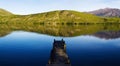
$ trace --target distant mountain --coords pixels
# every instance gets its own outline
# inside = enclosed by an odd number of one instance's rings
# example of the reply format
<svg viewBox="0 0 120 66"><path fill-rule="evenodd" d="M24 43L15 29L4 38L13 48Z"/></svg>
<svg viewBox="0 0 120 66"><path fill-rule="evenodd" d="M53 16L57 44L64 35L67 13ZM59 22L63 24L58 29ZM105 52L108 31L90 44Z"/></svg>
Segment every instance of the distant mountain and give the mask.
<svg viewBox="0 0 120 66"><path fill-rule="evenodd" d="M120 17L120 9L112 8L104 8L106 9L101 9L93 11L87 12L98 16L109 17Z"/></svg>
<svg viewBox="0 0 120 66"><path fill-rule="evenodd" d="M13 15L13 14L3 9L0 9L0 16L8 16Z"/></svg>

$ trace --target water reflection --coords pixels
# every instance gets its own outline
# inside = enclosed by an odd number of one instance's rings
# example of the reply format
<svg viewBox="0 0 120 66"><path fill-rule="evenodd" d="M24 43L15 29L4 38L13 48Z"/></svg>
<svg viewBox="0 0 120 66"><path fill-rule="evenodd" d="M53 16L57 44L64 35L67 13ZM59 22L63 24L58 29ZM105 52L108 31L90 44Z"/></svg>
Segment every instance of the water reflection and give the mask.
<svg viewBox="0 0 120 66"><path fill-rule="evenodd" d="M54 39L53 48L51 51L50 59L49 60L47 65L45 66L71 66L70 59L69 59L67 54L66 51L66 45L64 40L63 39L60 41Z"/></svg>
<svg viewBox="0 0 120 66"><path fill-rule="evenodd" d="M55 39L59 39L64 38L65 42L67 46L66 49L68 57L69 55L71 66L120 66L119 59L120 61L120 38L114 40L114 39L109 40L98 38L94 36L88 36L90 35L84 36L85 35L80 36L70 37L62 37L50 36L48 35L31 32L17 31L15 31L8 35L3 37L0 37L0 66L46 66L46 64L50 58L51 49L53 46L52 41L54 44L53 40Z"/></svg>
<svg viewBox="0 0 120 66"><path fill-rule="evenodd" d="M48 66L49 65L51 65L55 63L61 63L57 61L62 61L63 64L66 64L74 66L120 66L119 62L120 58L120 52L119 54L120 48L120 26L118 25L48 25L30 24L18 24L10 26L12 25L10 24L0 24L0 66L41 66L45 66L47 61L49 60ZM54 46L54 43L57 47L58 47L59 43L59 41L58 41L57 46L56 43L57 41L54 41L53 47L52 51L50 50L52 47L51 43L55 37L61 39L62 36L66 42L66 44L68 48L67 51L69 53L66 53L66 50L62 50L65 48L58 48L56 49ZM56 56L55 51L57 51L57 56L61 56L61 55L63 56L59 58L53 56ZM49 59L49 55L50 51L51 51L50 58L51 59ZM62 43L65 46L64 40ZM69 55L70 59L68 58L67 54ZM110 40L105 40L107 39L112 39ZM117 40L112 40L115 39Z"/></svg>
<svg viewBox="0 0 120 66"><path fill-rule="evenodd" d="M90 35L94 34L98 32L105 31L116 31L116 32L120 30L120 26L118 25L47 25L33 24L15 24L14 26L14 23L11 27L11 24L0 24L0 36L4 36L12 32L13 31L17 31L21 30L23 31L34 32L42 34L46 34L54 36L57 36L70 37L84 35Z"/></svg>
<svg viewBox="0 0 120 66"><path fill-rule="evenodd" d="M101 31L103 32L98 32L92 35L94 36L105 39L113 39L120 38L120 31Z"/></svg>

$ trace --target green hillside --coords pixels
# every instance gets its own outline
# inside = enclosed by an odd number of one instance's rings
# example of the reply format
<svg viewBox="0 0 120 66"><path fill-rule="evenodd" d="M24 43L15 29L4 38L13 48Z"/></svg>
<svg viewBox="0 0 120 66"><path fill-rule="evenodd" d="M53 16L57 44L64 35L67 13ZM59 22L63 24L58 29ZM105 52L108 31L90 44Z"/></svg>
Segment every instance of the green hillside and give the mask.
<svg viewBox="0 0 120 66"><path fill-rule="evenodd" d="M12 16L0 16L0 23L27 23L42 24L87 24L102 23L118 23L120 22L120 18L104 18L93 15L88 13L80 12L69 10L60 10L48 12L35 14L25 15L12 15L10 14L12 13L7 12L3 10L3 13L2 10L1 9L0 15L4 15L3 14L5 15L4 13L6 13L6 15L9 15L10 15Z"/></svg>
<svg viewBox="0 0 120 66"><path fill-rule="evenodd" d="M13 14L3 9L0 9L0 16L8 16L13 15Z"/></svg>
<svg viewBox="0 0 120 66"><path fill-rule="evenodd" d="M61 21L65 22L63 21L68 22L87 22L100 21L100 18L96 16L89 14L75 11L66 10L63 10L59 11L53 11L39 14L28 15L27 17L33 18L37 18L35 19L39 18L41 20L45 21L45 20L50 21L54 20L52 21L56 20L54 21L58 21L63 22Z"/></svg>
<svg viewBox="0 0 120 66"><path fill-rule="evenodd" d="M22 18L23 22L29 22L44 23L90 23L99 22L103 22L103 19L97 16L91 14L80 12L68 10L62 10L60 11L54 11L42 13L34 14L23 16L18 16L15 18L19 19L17 18Z"/></svg>

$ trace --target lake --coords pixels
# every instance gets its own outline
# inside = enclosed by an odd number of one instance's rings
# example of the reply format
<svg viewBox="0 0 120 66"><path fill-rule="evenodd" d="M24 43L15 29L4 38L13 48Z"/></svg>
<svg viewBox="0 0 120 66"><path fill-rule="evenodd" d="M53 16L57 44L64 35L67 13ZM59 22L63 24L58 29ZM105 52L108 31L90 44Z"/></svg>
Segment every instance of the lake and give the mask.
<svg viewBox="0 0 120 66"><path fill-rule="evenodd" d="M0 66L46 66L50 57L50 55L53 45L54 39L59 40L63 39L65 41L67 54L69 56L71 64L71 66L120 66L120 26L111 26L113 25L105 26L100 26L94 25L84 26L86 25L80 26L58 26L54 27L50 26L38 26L38 25L34 27L32 26L27 27L27 26L22 27L16 26L18 27L13 26L9 26L3 25L0 28L1 28L0 33Z"/></svg>

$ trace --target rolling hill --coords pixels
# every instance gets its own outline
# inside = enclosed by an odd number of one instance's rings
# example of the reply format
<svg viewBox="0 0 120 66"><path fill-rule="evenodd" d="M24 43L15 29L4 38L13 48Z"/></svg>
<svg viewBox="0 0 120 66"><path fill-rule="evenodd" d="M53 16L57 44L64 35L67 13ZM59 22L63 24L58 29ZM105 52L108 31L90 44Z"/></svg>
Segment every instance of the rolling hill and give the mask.
<svg viewBox="0 0 120 66"><path fill-rule="evenodd" d="M97 16L87 13L75 11L69 10L56 10L58 11L53 11L42 13L35 14L25 15L14 15L7 17L2 17L2 21L1 19L0 21L4 22L5 19L5 22L20 22L23 23L21 22L26 23L26 22L29 23L27 22L33 23L31 22L38 23L90 23L99 22L103 22L103 18L101 18Z"/></svg>
<svg viewBox="0 0 120 66"><path fill-rule="evenodd" d="M42 24L88 24L101 23L105 23L110 22L115 23L113 22L118 23L120 22L120 18L105 18L101 17L91 14L83 12L81 12L70 10L60 10L47 12L34 14L26 15L19 15L11 14L11 13L6 11L2 9L1 8L0 16L1 14L0 19L0 23L13 23L13 24L17 23L21 24L19 23L25 23L23 24L27 23Z"/></svg>
<svg viewBox="0 0 120 66"><path fill-rule="evenodd" d="M69 10L57 10L59 11L54 11L42 13L34 14L23 16L24 18L22 19L26 19L24 20L31 22L29 21L40 22L66 22L70 23L77 22L100 22L102 19L99 17L91 14L80 12Z"/></svg>

